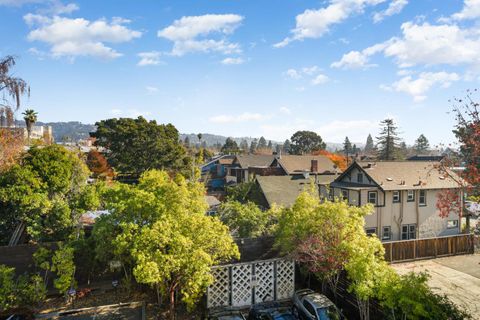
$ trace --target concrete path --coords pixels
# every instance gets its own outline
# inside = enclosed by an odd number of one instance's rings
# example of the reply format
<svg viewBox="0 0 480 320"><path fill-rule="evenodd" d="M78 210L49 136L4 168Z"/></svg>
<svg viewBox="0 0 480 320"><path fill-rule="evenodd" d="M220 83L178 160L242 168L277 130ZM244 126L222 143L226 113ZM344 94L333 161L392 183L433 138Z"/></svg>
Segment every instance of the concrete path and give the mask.
<svg viewBox="0 0 480 320"><path fill-rule="evenodd" d="M436 292L440 294L446 294L453 302L469 311L475 319L480 319L480 253L473 255L465 255L403 263L390 265L400 274L404 274L411 271L416 272L427 271L431 277L429 281L430 287Z"/></svg>

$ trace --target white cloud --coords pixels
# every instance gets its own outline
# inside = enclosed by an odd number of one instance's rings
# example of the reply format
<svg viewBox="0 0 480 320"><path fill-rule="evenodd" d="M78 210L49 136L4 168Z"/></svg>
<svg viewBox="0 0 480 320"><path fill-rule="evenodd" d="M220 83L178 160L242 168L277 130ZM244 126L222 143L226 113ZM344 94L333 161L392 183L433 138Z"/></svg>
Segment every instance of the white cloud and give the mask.
<svg viewBox="0 0 480 320"><path fill-rule="evenodd" d="M386 18L386 17L394 15L400 13L403 9L408 3L408 0L392 0L389 4L388 8L384 11L376 12L373 17L374 22L376 23L380 22Z"/></svg>
<svg viewBox="0 0 480 320"><path fill-rule="evenodd" d="M480 0L464 0L464 5L461 11L452 15L452 18L456 20L460 20L475 19L480 17Z"/></svg>
<svg viewBox="0 0 480 320"><path fill-rule="evenodd" d="M149 52L143 52L137 54L141 58L137 65L140 66L158 65L161 63L160 59L161 53L156 51L151 51Z"/></svg>
<svg viewBox="0 0 480 320"><path fill-rule="evenodd" d="M218 123L222 124L231 123L235 123L249 121L261 121L270 118L270 116L258 113L252 113L246 112L239 115L220 115L209 118L209 121L213 123Z"/></svg>
<svg viewBox="0 0 480 320"><path fill-rule="evenodd" d="M451 84L453 82L460 80L460 76L456 73L438 72L435 73L431 72L424 72L419 74L415 80L412 76L406 76L395 82L390 86L381 85L382 89L389 91L403 92L412 96L415 102L421 102L427 98L426 94L432 87L437 85L443 88L448 88Z"/></svg>
<svg viewBox="0 0 480 320"><path fill-rule="evenodd" d="M314 85L319 85L327 83L330 80L329 77L323 74L319 74L313 79L312 79L311 83Z"/></svg>
<svg viewBox="0 0 480 320"><path fill-rule="evenodd" d="M150 86L146 86L146 89L149 94L153 94L158 92L160 90L156 87Z"/></svg>
<svg viewBox="0 0 480 320"><path fill-rule="evenodd" d="M287 107L283 106L285 107L281 107L279 110L282 114L289 115L291 114L291 110Z"/></svg>
<svg viewBox="0 0 480 320"><path fill-rule="evenodd" d="M114 20L110 22L103 20L90 21L82 18L73 19L56 16L50 18L40 15L27 14L24 18L27 23L38 27L28 33L28 40L45 42L50 45L50 54L55 57L60 57L64 56L73 58L77 56L92 56L107 59L111 59L121 56L122 54L105 45L105 43L120 43L130 41L141 36L141 32L129 29L118 20Z"/></svg>
<svg viewBox="0 0 480 320"><path fill-rule="evenodd" d="M224 54L237 53L241 52L240 47L237 43L231 43L224 39L218 40L210 39L206 37L212 34L219 34L224 37L234 32L244 18L242 16L234 14L208 14L200 16L185 16L180 19L174 21L172 25L158 31L157 36L173 41L172 55L180 56L190 52L205 52L216 51Z"/></svg>
<svg viewBox="0 0 480 320"><path fill-rule="evenodd" d="M340 23L353 14L362 13L367 6L373 6L386 1L387 0L330 0L330 4L326 7L315 10L309 9L305 10L303 13L296 16L296 27L291 30L292 35L286 38L280 42L274 45L275 48L283 47L296 40L302 40L308 38L319 38L329 31L332 25Z"/></svg>
<svg viewBox="0 0 480 320"><path fill-rule="evenodd" d="M123 116L124 117L136 118L140 116L145 117L151 115L151 112L147 111L141 111L137 109L133 108L125 110L117 108L113 108L115 109L111 109L110 112L111 114L117 117Z"/></svg>
<svg viewBox="0 0 480 320"><path fill-rule="evenodd" d="M476 28L464 29L456 25L444 24L436 25L432 25L428 23L417 24L412 22L407 22L401 25L402 37L394 37L386 41L367 48L361 52L353 51L344 55L341 60L333 63L331 67L351 68L368 66L369 58L376 53L382 52L384 56L393 58L400 68L404 68L419 65L424 65L428 66L437 65L466 65L474 67L469 71L480 71L480 33Z"/></svg>
<svg viewBox="0 0 480 320"><path fill-rule="evenodd" d="M239 57L240 58L238 58L229 57L222 60L221 63L225 65L236 65L243 64L245 62L244 59Z"/></svg>
<svg viewBox="0 0 480 320"><path fill-rule="evenodd" d="M319 71L320 70L318 66L314 65L315 66L307 67L302 68L302 72L307 75L313 75Z"/></svg>
<svg viewBox="0 0 480 320"><path fill-rule="evenodd" d="M293 69L289 69L285 72L285 76L286 75L291 78L294 79L300 79L302 77L300 73L297 70Z"/></svg>

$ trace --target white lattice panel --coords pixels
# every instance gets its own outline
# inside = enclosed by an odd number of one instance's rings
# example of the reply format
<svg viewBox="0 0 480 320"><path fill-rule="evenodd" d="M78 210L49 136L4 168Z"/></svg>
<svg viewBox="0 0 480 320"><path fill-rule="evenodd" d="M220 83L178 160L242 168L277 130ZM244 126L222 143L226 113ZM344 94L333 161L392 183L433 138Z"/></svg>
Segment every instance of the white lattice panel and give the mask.
<svg viewBox="0 0 480 320"><path fill-rule="evenodd" d="M256 284L255 282L254 295L254 303L260 303L266 301L274 301L274 261L269 262L265 262L257 263L254 265Z"/></svg>
<svg viewBox="0 0 480 320"><path fill-rule="evenodd" d="M293 261L284 260L280 260L276 262L276 299L278 300L291 298L294 292L294 280L295 266Z"/></svg>
<svg viewBox="0 0 480 320"><path fill-rule="evenodd" d="M230 288L229 267L220 267L212 269L212 274L215 280L213 284L208 288L207 297L207 307L209 308L223 306L230 306Z"/></svg>
<svg viewBox="0 0 480 320"><path fill-rule="evenodd" d="M236 307L243 306L247 306L252 304L252 288L251 284L252 274L252 264L240 264L232 266L232 306Z"/></svg>

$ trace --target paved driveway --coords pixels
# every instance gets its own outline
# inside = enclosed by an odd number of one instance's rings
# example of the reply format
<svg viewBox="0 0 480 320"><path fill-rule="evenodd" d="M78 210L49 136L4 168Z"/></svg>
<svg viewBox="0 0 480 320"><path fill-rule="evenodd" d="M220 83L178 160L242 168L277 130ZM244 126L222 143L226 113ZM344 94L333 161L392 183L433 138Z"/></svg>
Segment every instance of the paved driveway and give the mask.
<svg viewBox="0 0 480 320"><path fill-rule="evenodd" d="M447 295L453 302L469 311L475 319L480 319L480 253L473 255L465 255L404 263L396 264L392 264L392 267L396 269L399 274L403 274L411 271L418 272L427 271L430 275L429 286L438 293Z"/></svg>

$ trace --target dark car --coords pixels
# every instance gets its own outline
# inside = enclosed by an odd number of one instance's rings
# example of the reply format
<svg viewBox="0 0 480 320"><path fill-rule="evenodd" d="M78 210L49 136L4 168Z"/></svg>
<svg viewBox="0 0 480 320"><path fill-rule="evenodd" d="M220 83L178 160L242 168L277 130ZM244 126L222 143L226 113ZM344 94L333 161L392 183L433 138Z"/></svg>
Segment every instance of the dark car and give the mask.
<svg viewBox="0 0 480 320"><path fill-rule="evenodd" d="M307 320L337 320L344 319L344 317L335 305L325 296L308 289L303 289L295 292L293 299L293 313L298 319Z"/></svg>
<svg viewBox="0 0 480 320"><path fill-rule="evenodd" d="M283 307L276 303L271 303L267 304L263 304L252 307L249 313L247 320L297 320L292 313L291 308L287 307Z"/></svg>
<svg viewBox="0 0 480 320"><path fill-rule="evenodd" d="M222 310L224 311L219 311L210 313L208 320L245 320L245 318L241 312L240 311L232 310Z"/></svg>

